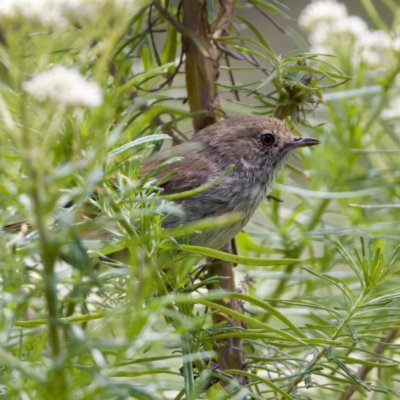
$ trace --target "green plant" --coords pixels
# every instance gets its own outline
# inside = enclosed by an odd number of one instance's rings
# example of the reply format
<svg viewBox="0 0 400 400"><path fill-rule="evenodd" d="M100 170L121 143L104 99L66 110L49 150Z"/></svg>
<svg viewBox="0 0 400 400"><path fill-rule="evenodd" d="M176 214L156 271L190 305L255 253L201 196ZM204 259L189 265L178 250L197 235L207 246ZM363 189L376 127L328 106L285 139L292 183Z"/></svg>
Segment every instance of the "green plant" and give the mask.
<svg viewBox="0 0 400 400"><path fill-rule="evenodd" d="M280 57L258 24L245 17L242 8L251 8L273 21L285 15L281 4L265 0L213 2L183 0L181 6L155 1L47 1L48 12L44 14L41 1L19 9L17 0L8 8L0 3L0 225L7 228L0 233L1 310L0 315L0 398L96 398L182 399L275 398L350 399L356 389L361 395L371 389L373 399L399 398L396 334L398 329L399 266L398 255L399 223L399 116L396 104L399 71L396 29L400 15L395 1L381 2L394 14L392 26L387 26L369 1L361 1L376 27L387 32L362 31L383 39L365 44L356 33L349 47L339 34L330 36L332 42L317 42L308 20L299 20L310 36L313 54L295 31L285 30L302 49ZM310 131L322 141L317 151L304 150L280 176L272 194L285 202L265 201L249 226L236 238L237 254L178 244L189 232L231 223L235 215L172 230L162 230L163 211L171 207L150 175L139 180L140 160L165 146L184 141L192 120L197 129L227 115L253 113L283 117L296 131ZM362 235L361 248L350 257L348 250ZM128 248L128 259L117 259L111 254ZM184 57L192 68L182 83ZM190 20L190 8L199 6L198 19ZM98 232L106 226L110 233L99 239ZM222 262L206 269L209 258ZM163 266L173 258L173 273Z"/></svg>

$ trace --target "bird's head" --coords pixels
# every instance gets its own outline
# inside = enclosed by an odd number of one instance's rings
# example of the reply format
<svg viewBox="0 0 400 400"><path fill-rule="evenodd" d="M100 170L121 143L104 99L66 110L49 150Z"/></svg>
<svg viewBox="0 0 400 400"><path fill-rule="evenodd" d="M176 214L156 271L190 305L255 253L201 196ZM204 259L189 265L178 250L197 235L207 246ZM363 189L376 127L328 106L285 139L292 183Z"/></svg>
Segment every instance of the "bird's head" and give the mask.
<svg viewBox="0 0 400 400"><path fill-rule="evenodd" d="M196 133L192 140L201 142L222 161L227 165L232 164L250 169L251 168L260 170L274 168L279 169L293 151L301 147L313 146L319 144L319 140L308 137L298 137L294 136L288 127L279 119L267 117L247 116L237 116L210 126Z"/></svg>

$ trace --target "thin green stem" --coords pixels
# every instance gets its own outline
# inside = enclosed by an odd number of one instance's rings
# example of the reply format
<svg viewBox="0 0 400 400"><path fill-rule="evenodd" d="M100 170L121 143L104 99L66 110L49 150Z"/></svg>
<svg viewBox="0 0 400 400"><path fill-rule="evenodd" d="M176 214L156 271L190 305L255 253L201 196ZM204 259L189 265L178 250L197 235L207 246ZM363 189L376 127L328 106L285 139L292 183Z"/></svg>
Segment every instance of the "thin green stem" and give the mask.
<svg viewBox="0 0 400 400"><path fill-rule="evenodd" d="M399 64L392 72L383 88L382 92L380 94L380 98L378 103L365 124L362 130L364 133L368 133L373 124L376 122L384 106L387 99L387 95L399 72Z"/></svg>
<svg viewBox="0 0 400 400"><path fill-rule="evenodd" d="M398 5L392 0L384 0L382 1L390 11L391 12L395 14L398 10ZM396 26L395 24L394 29Z"/></svg>
<svg viewBox="0 0 400 400"><path fill-rule="evenodd" d="M382 19L377 11L374 6L371 0L360 0L363 5L366 11L371 19L378 28L383 30L387 30L388 28L384 21Z"/></svg>
<svg viewBox="0 0 400 400"><path fill-rule="evenodd" d="M28 127L26 96L25 94L21 102L22 108L21 113L23 121L23 133L22 138L25 157L23 157L28 176L30 180L29 185L30 196L32 200L35 218L35 223L39 236L39 244L42 262L44 269L43 277L44 281L44 291L48 316L49 340L54 361L54 379L52 382L53 393L61 399L65 397L66 380L63 368L59 366L59 358L62 353L62 348L60 340L58 313L57 280L54 270L57 254L57 247L47 226L47 216L45 204L46 200L44 197L46 189L40 167L35 166L32 161L35 159L35 154L32 155L33 145Z"/></svg>
<svg viewBox="0 0 400 400"><path fill-rule="evenodd" d="M193 365L191 353L192 350L190 345L191 341L191 336L187 333L181 334L181 340L182 350L184 358L183 363L183 372L185 388L186 399L191 400L193 399L194 391L194 382Z"/></svg>

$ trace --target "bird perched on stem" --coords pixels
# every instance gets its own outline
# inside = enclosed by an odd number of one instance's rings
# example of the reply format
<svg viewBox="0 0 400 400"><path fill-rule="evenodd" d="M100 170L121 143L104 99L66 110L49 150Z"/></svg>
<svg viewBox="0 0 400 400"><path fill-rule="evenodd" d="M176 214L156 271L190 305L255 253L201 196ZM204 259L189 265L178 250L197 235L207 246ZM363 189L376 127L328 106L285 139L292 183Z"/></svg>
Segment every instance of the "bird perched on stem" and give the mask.
<svg viewBox="0 0 400 400"><path fill-rule="evenodd" d="M292 152L301 147L312 146L320 143L317 139L306 137L294 137L289 129L281 120L274 118L250 116L237 116L212 125L195 133L191 139L182 144L162 151L144 162L141 177L152 175L157 179L167 198L180 193L194 190L196 194L189 194L174 201L180 206L180 214L170 214L163 223L163 227L170 228L183 224L195 222L207 218L214 218L231 213L241 213L242 219L231 224L192 235L189 240L190 244L218 249L230 241L247 223L263 198L269 195L272 183ZM112 239L109 229L93 229L84 233L83 239ZM18 231L21 227L21 223L10 223L3 229L7 231ZM180 157L180 162L168 164L168 160ZM208 187L196 191L204 185Z"/></svg>
<svg viewBox="0 0 400 400"><path fill-rule="evenodd" d="M193 138L182 144L159 153L145 162L142 172L142 177L173 157L182 157L180 163L169 165L154 175L162 183L158 186L163 187L163 195L169 195L192 190L212 182L222 176L221 180L206 190L177 201L183 210L183 216L170 215L163 224L167 228L229 213L242 213L243 219L230 226L204 232L189 239L191 244L218 249L231 240L247 223L263 198L269 195L272 183L290 155L295 149L320 144L319 140L308 137L294 137L289 129L282 121L275 118L248 116L237 116L212 125L195 133ZM234 166L232 171L223 176L230 166Z"/></svg>

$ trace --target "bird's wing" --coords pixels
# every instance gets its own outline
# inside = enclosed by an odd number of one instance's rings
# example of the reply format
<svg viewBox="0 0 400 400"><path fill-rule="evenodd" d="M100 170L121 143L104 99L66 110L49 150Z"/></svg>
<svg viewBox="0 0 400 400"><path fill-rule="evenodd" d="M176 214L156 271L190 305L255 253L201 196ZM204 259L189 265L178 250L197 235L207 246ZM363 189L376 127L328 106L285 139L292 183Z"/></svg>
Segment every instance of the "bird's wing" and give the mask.
<svg viewBox="0 0 400 400"><path fill-rule="evenodd" d="M144 162L140 176L142 178L156 170L156 172L150 176L157 179L159 187L163 189L163 194L167 195L179 193L191 190L207 183L212 167L210 162L199 155L202 145L198 142L190 142L190 141L175 147L162 151L154 156L150 157ZM28 226L24 221L16 221L6 224L1 230L5 232L16 233L20 232L23 227ZM181 157L180 161L168 165L168 161L176 157ZM119 189L114 181L111 181L111 186L117 193ZM159 169L160 164L167 163L166 167ZM95 191L91 197L97 197L97 191ZM91 218L97 213L91 213ZM66 208L72 204L65 205Z"/></svg>
<svg viewBox="0 0 400 400"><path fill-rule="evenodd" d="M163 168L152 175L159 182L158 186L162 188L164 195L174 194L195 189L204 184L208 181L212 167L211 163L199 155L202 146L198 143L188 142L162 152L157 155L148 159L143 165L140 176L143 177L149 174L163 163L175 157L181 157L180 161L175 162Z"/></svg>
<svg viewBox="0 0 400 400"><path fill-rule="evenodd" d="M207 179L205 179L205 176L192 171L191 173L186 173L184 179L176 174L174 174L165 182L160 185L161 188L163 188L163 194L166 195L174 194L192 190L197 188L206 183L207 183Z"/></svg>

